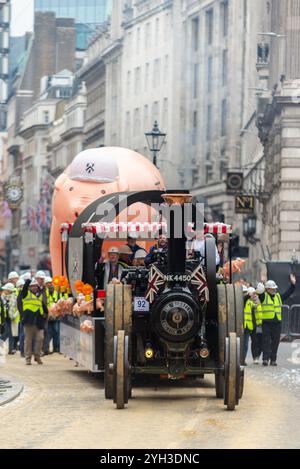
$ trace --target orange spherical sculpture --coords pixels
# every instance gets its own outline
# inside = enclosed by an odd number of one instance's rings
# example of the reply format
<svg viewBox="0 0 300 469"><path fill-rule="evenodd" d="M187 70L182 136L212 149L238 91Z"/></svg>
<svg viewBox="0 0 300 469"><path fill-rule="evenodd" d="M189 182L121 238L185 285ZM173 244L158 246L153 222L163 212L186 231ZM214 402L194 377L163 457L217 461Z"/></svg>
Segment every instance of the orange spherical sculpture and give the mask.
<svg viewBox="0 0 300 469"><path fill-rule="evenodd" d="M85 150L78 154L56 181L52 204L52 222L50 240L50 247L53 275L61 275L61 224L66 223L73 223L80 214L89 204L105 195L118 192L153 190L164 190L165 186L163 178L157 168L145 157L131 150L118 147L104 147Z"/></svg>

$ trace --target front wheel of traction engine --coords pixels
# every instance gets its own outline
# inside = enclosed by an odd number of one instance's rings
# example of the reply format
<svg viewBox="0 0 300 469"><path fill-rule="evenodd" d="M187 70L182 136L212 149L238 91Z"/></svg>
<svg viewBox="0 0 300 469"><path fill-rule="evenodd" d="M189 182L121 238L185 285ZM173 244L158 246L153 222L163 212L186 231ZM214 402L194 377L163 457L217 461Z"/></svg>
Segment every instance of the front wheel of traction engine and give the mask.
<svg viewBox="0 0 300 469"><path fill-rule="evenodd" d="M132 305L131 296L131 290L130 286L108 284L106 292L105 315L105 374L104 378L105 398L108 399L114 399L113 367L114 359L114 337L117 336L119 330L124 330L126 335L130 336L131 332ZM131 389L130 387L129 397L131 397Z"/></svg>
<svg viewBox="0 0 300 469"><path fill-rule="evenodd" d="M240 286L231 284L229 285L217 285L218 301L218 354L219 366L224 368L224 373L215 373L215 385L217 398L224 398L225 349L225 339L229 337L231 333L235 333L239 341L240 353L242 353L243 347L243 337L244 333L243 328L243 315L244 303L242 290ZM239 399L242 398L244 383L244 370L239 370ZM243 357L240 356L239 366L243 364Z"/></svg>
<svg viewBox="0 0 300 469"><path fill-rule="evenodd" d="M123 409L128 402L128 399L130 395L130 377L129 354L129 338L125 335L125 331L118 331L118 334L114 338L114 354L113 377L114 401L116 404L117 409Z"/></svg>
<svg viewBox="0 0 300 469"><path fill-rule="evenodd" d="M224 377L225 385L224 404L228 410L234 410L236 405L239 403L240 387L241 376L240 375L240 340L235 333L230 333L228 338L226 336L225 343L225 364Z"/></svg>

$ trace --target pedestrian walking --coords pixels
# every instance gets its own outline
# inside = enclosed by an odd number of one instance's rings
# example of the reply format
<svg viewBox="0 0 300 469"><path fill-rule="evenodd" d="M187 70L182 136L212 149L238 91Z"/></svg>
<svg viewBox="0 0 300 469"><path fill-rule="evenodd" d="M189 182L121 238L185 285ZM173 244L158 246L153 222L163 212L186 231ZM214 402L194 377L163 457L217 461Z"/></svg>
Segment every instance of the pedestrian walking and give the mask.
<svg viewBox="0 0 300 469"><path fill-rule="evenodd" d="M49 347L52 340L53 342L53 353L60 353L60 322L58 318L54 317L49 313L48 316L48 326L47 333L45 333L45 348L44 353L49 355ZM55 289L54 285L53 285L51 277L46 277L45 282L46 287L47 303L48 313L51 307L58 301L59 297L59 293Z"/></svg>
<svg viewBox="0 0 300 469"><path fill-rule="evenodd" d="M35 279L26 279L25 284L22 290L22 320L24 325L25 337L25 356L27 365L31 365L32 354L34 353L34 359L38 364L42 364L41 355L44 337L45 322L47 317L47 308L43 301L42 296L38 294L39 286ZM32 348L32 340L35 339L34 352Z"/></svg>
<svg viewBox="0 0 300 469"><path fill-rule="evenodd" d="M256 330L257 326L261 326L262 322L261 313L261 306L258 297L254 288L248 288L243 284L244 300L244 359L245 361L248 352L249 344L249 340L251 336L251 343L252 341L252 337ZM247 366L246 360L245 365Z"/></svg>
<svg viewBox="0 0 300 469"><path fill-rule="evenodd" d="M277 354L280 341L282 318L282 303L294 292L296 283L296 278L294 274L290 274L290 280L291 284L285 293L281 295L278 291L278 287L273 280L269 280L264 284L259 284L257 289L262 307L262 336L263 358L263 366L268 366L270 361L270 366L277 366Z"/></svg>
<svg viewBox="0 0 300 469"><path fill-rule="evenodd" d="M20 283L24 285L24 281L20 280L18 280L13 291L10 296L9 305L9 312L8 310L9 317L11 321L11 333L13 340L13 353L15 353L17 349L17 347L19 340L20 317L20 313L18 307L18 297L20 289ZM18 289L18 285L19 283L19 287Z"/></svg>
<svg viewBox="0 0 300 469"><path fill-rule="evenodd" d="M17 282L16 287L18 291L17 296L17 307L19 314L20 318L19 325L19 349L21 357L25 357L24 346L24 341L25 337L24 332L24 326L22 320L21 321L22 315L22 290L25 284L25 280L21 277ZM27 275L28 277L28 272Z"/></svg>
<svg viewBox="0 0 300 469"><path fill-rule="evenodd" d="M38 283L38 287L37 296L42 298L43 303L45 308L47 308L47 289L45 283L46 275L44 271L38 271L35 275L35 279ZM45 318L44 327L44 338L42 350L44 355L48 354L47 349L47 345L48 323L48 310L47 312L47 317Z"/></svg>
<svg viewBox="0 0 300 469"><path fill-rule="evenodd" d="M16 352L15 347L15 342L12 333L12 323L11 319L9 315L10 301L11 296L15 288L14 284L9 282L5 284L2 288L2 295L1 293L2 300L2 304L4 323L4 331L1 336L1 340L5 342L8 339L9 350L8 353L13 354Z"/></svg>

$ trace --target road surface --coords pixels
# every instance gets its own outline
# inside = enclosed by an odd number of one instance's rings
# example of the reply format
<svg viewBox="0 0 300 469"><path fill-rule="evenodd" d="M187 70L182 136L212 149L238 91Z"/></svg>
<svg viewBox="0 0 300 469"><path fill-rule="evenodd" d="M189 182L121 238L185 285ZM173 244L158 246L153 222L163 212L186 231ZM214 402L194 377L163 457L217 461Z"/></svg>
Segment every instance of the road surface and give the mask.
<svg viewBox="0 0 300 469"><path fill-rule="evenodd" d="M292 344L281 343L279 368L268 368L252 365L250 358L246 373L245 395L236 411L232 412L225 410L222 401L215 398L214 381L211 376L197 382L164 384L158 388L140 383L133 391L133 397L127 409L117 411L112 403L104 399L103 382L95 378L82 368L74 366L74 362L56 354L44 357L44 365L25 366L19 355L8 357L6 364L0 366L0 371L24 382L24 391L16 400L0 408L1 431L0 448L94 448L98 449L121 448L189 449L206 448L300 448L300 342Z"/></svg>

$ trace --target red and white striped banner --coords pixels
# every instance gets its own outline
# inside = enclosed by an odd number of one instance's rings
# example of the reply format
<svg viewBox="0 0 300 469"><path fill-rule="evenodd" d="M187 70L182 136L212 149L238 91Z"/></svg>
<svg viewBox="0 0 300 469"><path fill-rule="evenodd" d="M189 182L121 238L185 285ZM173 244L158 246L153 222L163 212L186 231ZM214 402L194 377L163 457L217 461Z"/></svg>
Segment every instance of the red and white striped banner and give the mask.
<svg viewBox="0 0 300 469"><path fill-rule="evenodd" d="M132 222L124 223L126 222L114 223L101 222L99 223L88 223L81 225L85 232L96 234L126 232L133 232L138 233L147 232L156 233L159 231L167 232L167 222L151 222L153 223L145 222ZM221 234L228 234L232 233L232 226L227 224L219 223L204 223L204 233ZM188 232L194 232L194 223L188 223Z"/></svg>
<svg viewBox="0 0 300 469"><path fill-rule="evenodd" d="M232 232L232 226L227 224L221 223L205 223L204 226L204 233L221 234L231 234Z"/></svg>

